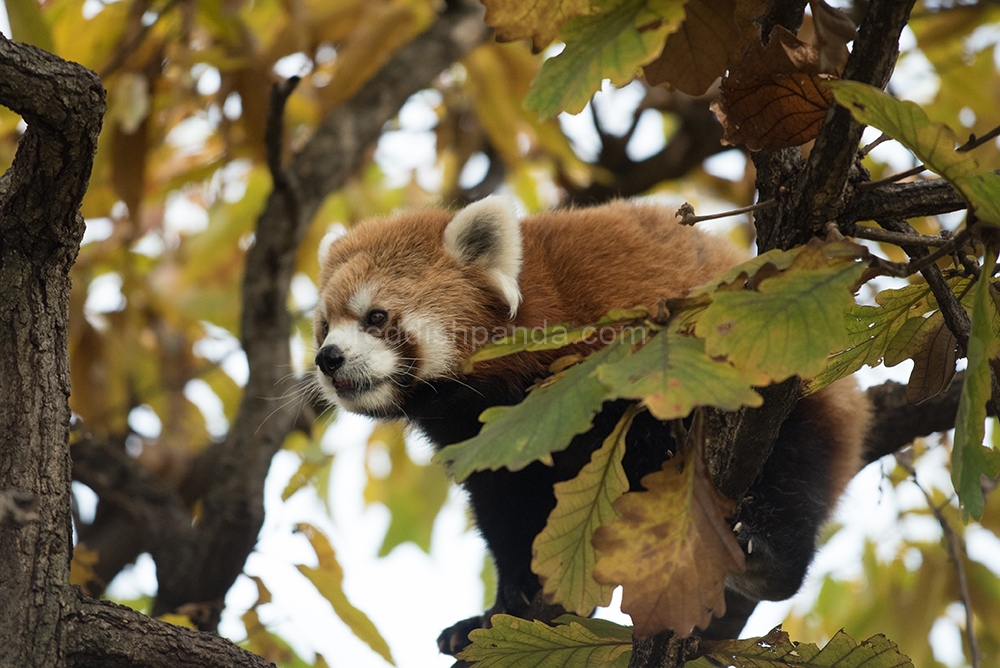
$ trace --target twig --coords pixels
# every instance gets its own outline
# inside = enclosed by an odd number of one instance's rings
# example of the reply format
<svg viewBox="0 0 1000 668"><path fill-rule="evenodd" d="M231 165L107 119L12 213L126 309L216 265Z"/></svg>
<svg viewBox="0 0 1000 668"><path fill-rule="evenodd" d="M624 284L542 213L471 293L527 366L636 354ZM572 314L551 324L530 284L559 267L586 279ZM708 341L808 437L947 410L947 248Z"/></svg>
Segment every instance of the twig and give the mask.
<svg viewBox="0 0 1000 668"><path fill-rule="evenodd" d="M978 138L974 134L970 135L969 140L964 144L956 149L957 152L967 152L995 138L1000 135L1000 125Z"/></svg>
<svg viewBox="0 0 1000 668"><path fill-rule="evenodd" d="M864 158L872 150L883 143L892 139L893 138L883 133L878 138L862 148L859 153L859 158Z"/></svg>
<svg viewBox="0 0 1000 668"><path fill-rule="evenodd" d="M933 252L913 260L908 263L900 263L880 261L879 264L885 274L900 278L905 278L922 271L934 264L937 260L950 254L957 249L961 248L968 236L968 227L946 242Z"/></svg>
<svg viewBox="0 0 1000 668"><path fill-rule="evenodd" d="M858 187L858 191L865 191L873 189L881 185L897 182L909 177L914 176L928 169L924 164L920 164L908 170L876 181L866 182ZM966 143L956 148L956 152L968 152L995 138L1000 135L1000 126L998 126L979 138L972 134ZM878 140L864 149L861 153L862 157L872 148L882 141L882 136Z"/></svg>
<svg viewBox="0 0 1000 668"><path fill-rule="evenodd" d="M914 470L911 465L897 457L897 462L910 476L912 481L923 494L930 509L941 526L949 554L955 568L961 596L965 611L965 632L970 651L970 661L972 668L980 668L980 653L973 623L973 612L967 578L961 552L965 549L960 544L961 539L954 532L939 506L935 504L931 495L918 481Z"/></svg>
<svg viewBox="0 0 1000 668"><path fill-rule="evenodd" d="M856 189L860 192L871 190L879 186L896 182L919 174L927 169L922 163L917 166L903 172L881 179L860 184Z"/></svg>
<svg viewBox="0 0 1000 668"><path fill-rule="evenodd" d="M944 245L953 238L950 234L929 235L901 233L877 228L856 225L849 236L899 245L907 245L937 247Z"/></svg>
<svg viewBox="0 0 1000 668"><path fill-rule="evenodd" d="M694 209L689 203L685 202L677 211L675 215L680 216L680 224L692 226L700 222L743 214L771 208L777 205L776 200L770 199L763 202L759 202L752 205L715 214L710 214L702 216L694 215Z"/></svg>

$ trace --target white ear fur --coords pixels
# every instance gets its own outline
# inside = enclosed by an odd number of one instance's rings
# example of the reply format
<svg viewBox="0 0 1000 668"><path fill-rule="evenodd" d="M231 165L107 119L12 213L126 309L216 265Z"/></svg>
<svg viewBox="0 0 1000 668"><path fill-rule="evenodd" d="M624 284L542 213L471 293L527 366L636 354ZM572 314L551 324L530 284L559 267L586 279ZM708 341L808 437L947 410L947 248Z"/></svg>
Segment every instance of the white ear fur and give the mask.
<svg viewBox="0 0 1000 668"><path fill-rule="evenodd" d="M338 224L331 227L322 239L319 245L318 257L321 268L324 263L328 254L329 250L333 243L345 235L346 231L344 227Z"/></svg>
<svg viewBox="0 0 1000 668"><path fill-rule="evenodd" d="M514 319L521 301L521 294L519 288L519 277L522 261L522 241L519 222L511 202L506 198L499 196L490 196L469 205L455 215L444 231L444 247L447 252L464 264L478 266L484 270L492 283L510 307L510 318Z"/></svg>

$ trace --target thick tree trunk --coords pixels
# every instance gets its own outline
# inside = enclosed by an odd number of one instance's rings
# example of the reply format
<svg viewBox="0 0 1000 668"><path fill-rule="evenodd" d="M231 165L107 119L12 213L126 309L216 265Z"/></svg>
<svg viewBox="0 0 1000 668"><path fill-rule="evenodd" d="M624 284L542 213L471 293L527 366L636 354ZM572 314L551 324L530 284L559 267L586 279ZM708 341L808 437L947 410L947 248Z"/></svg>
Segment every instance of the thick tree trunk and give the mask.
<svg viewBox="0 0 1000 668"><path fill-rule="evenodd" d="M11 169L3 178L0 195L0 432L4 447L0 449L0 492L30 495L37 510L37 522L6 521L0 528L0 666L57 666L63 658L63 613L75 597L68 583L71 540L69 430L70 422L67 322L70 282L68 274L78 250L85 226L78 210L89 178L104 110L104 90L94 73L34 48L0 40L0 102L23 115L28 125Z"/></svg>

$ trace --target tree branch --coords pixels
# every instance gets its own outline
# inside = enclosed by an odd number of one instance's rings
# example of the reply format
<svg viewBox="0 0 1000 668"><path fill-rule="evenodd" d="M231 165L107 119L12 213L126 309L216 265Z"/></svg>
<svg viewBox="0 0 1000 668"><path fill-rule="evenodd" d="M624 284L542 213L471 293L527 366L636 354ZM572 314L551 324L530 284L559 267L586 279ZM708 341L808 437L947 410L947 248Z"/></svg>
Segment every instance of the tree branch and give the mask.
<svg viewBox="0 0 1000 668"><path fill-rule="evenodd" d="M194 532L191 517L176 491L146 470L136 461L120 450L115 450L90 438L83 438L72 446L73 477L89 487L99 496L101 504L107 504L116 510L119 517L138 530L138 546L140 551L148 551L156 562L158 577L172 578L172 571L190 563L193 554Z"/></svg>
<svg viewBox="0 0 1000 668"><path fill-rule="evenodd" d="M637 162L629 159L625 153L625 143L617 141L608 146L609 141L619 139L602 133L605 144L597 165L615 176L611 183L593 183L582 189L567 188L569 202L580 204L596 204L618 197L629 197L641 194L664 180L679 178L714 154L731 149L720 142L724 131L709 107L711 96L692 97L676 91L655 90L656 95L665 95L651 106L676 115L680 121L679 127L663 149L653 156ZM564 179L563 187L569 183Z"/></svg>
<svg viewBox="0 0 1000 668"><path fill-rule="evenodd" d="M286 388L281 371L290 365L288 338L293 323L285 305L298 246L326 195L343 186L361 163L368 148L375 143L383 127L412 94L428 86L439 73L484 40L489 33L481 19L482 7L469 1L453 3L429 30L402 48L359 93L325 118L311 139L285 170L297 186L297 213L289 210L285 191L275 189L258 220L255 243L248 254L244 277L241 334L251 371L238 414L218 456L218 463L206 496L193 559L173 578L162 578L154 612L170 611L186 603L222 600L254 546L263 518L263 485L271 459L295 424L296 409L292 402L282 403ZM202 626L213 630L218 616Z"/></svg>
<svg viewBox="0 0 1000 668"><path fill-rule="evenodd" d="M75 610L66 616L66 665L72 668L273 668L274 664L214 634L200 632L153 619L128 608L110 602L83 599L76 602Z"/></svg>
<svg viewBox="0 0 1000 668"><path fill-rule="evenodd" d="M15 666L54 666L60 655L62 596L68 591L71 538L68 329L69 273L85 228L78 210L88 183L105 108L103 88L94 72L33 47L9 41L0 34L0 103L21 114L27 124L11 168L3 177L0 204L0 362L0 429L5 445L0 450L0 490L14 489L37 499L38 521L22 525L0 524L0 579L4 591L0 599L0 664Z"/></svg>

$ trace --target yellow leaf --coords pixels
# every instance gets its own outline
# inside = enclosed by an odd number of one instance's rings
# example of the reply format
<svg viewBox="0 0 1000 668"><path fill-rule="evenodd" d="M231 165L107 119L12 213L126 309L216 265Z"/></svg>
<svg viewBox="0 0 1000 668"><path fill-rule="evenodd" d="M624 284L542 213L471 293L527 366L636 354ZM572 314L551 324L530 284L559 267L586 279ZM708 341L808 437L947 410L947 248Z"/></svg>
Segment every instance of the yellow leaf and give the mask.
<svg viewBox="0 0 1000 668"><path fill-rule="evenodd" d="M305 523L296 525L296 530L306 536L316 553L319 564L315 569L301 564L297 566L298 570L310 580L319 592L331 605L338 616L355 634L388 662L395 665L387 644L369 618L349 602L342 588L343 571L336 558L334 550L326 536L314 526Z"/></svg>
<svg viewBox="0 0 1000 668"><path fill-rule="evenodd" d="M11 32L10 37L16 41L31 44L50 52L54 51L54 45L51 30L42 13L42 7L38 0L5 0L5 5Z"/></svg>
<svg viewBox="0 0 1000 668"><path fill-rule="evenodd" d="M602 13L576 17L563 26L559 36L567 44L562 53L545 61L524 102L526 107L537 110L541 117L548 118L562 111L577 113L583 109L591 97L600 87L603 79L610 79L613 85L624 85L634 77L639 67L657 57L662 50L666 36L674 30L683 18L683 2L675 0L621 0Z"/></svg>
<svg viewBox="0 0 1000 668"><path fill-rule="evenodd" d="M622 610L631 615L637 637L647 637L668 629L683 637L689 635L695 625L705 629L713 616L721 616L725 611L724 587L727 574L745 570L745 557L725 519L732 514L735 504L716 490L699 454L693 447L687 456L665 462L663 470L645 476L640 483L648 491L625 493L613 506L622 515L619 520L598 528L593 543L602 555L593 574L599 582L623 586Z"/></svg>
<svg viewBox="0 0 1000 668"><path fill-rule="evenodd" d="M593 577L593 569L598 557L592 543L594 530L618 517L611 504L628 490L628 480L621 463L625 450L625 437L639 408L634 403L624 414L613 431L575 478L554 485L556 506L550 514L543 531L535 537L532 547L532 569L541 579L546 600L551 603L558 603L568 610L587 617L596 606L609 604L614 586L598 583Z"/></svg>
<svg viewBox="0 0 1000 668"><path fill-rule="evenodd" d="M362 5L361 14L350 35L338 51L334 67L333 81L322 90L323 109L328 111L343 101L351 98L392 56L396 51L429 26L436 16L432 3L421 0L410 0L389 3L367 2Z"/></svg>
<svg viewBox="0 0 1000 668"><path fill-rule="evenodd" d="M591 0L540 0L533 2L524 2L520 0L484 0L486 11L485 22L496 29L497 39L501 41L513 41L525 38L531 38L533 50L538 53L554 40L561 25L570 18L591 13L593 6Z"/></svg>

